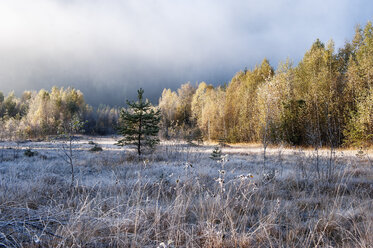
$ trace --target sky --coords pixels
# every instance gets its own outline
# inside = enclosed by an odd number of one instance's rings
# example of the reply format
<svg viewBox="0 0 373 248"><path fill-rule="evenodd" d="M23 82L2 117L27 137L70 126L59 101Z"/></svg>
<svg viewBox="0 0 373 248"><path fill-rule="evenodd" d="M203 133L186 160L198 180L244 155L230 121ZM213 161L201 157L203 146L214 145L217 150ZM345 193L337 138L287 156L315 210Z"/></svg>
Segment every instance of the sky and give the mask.
<svg viewBox="0 0 373 248"><path fill-rule="evenodd" d="M145 91L145 96L156 104L164 88L177 89L180 85L189 81L193 84L203 81L215 85L230 81L234 74L241 70L253 68L266 57L275 69L279 62L290 58L296 65L317 38L324 42L333 39L338 49L353 37L356 24L364 26L368 21L373 21L373 0L367 0L245 0L88 0L0 0L0 91L7 93L13 90L18 94L26 90L50 89L54 85L62 87L72 86L81 90L89 104L96 106L101 103L113 105L123 105L126 99L136 99L136 89L143 87Z"/></svg>

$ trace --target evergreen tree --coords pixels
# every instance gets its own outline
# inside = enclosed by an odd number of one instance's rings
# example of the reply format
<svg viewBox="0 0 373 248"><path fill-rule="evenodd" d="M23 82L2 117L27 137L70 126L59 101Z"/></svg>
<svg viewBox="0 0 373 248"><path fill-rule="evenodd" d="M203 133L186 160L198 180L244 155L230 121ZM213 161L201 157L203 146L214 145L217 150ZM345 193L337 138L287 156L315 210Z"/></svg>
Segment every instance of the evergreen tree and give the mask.
<svg viewBox="0 0 373 248"><path fill-rule="evenodd" d="M222 159L222 152L219 146L216 146L212 152L210 156L210 159L217 161L223 160Z"/></svg>
<svg viewBox="0 0 373 248"><path fill-rule="evenodd" d="M118 145L135 145L137 148L138 154L140 157L143 146L152 148L159 143L158 132L159 132L160 112L159 110L155 111L149 101L143 99L144 90L140 88L138 91L138 101L134 102L127 101L129 108L128 110L122 109L120 116L120 122L119 133L125 137L118 141Z"/></svg>

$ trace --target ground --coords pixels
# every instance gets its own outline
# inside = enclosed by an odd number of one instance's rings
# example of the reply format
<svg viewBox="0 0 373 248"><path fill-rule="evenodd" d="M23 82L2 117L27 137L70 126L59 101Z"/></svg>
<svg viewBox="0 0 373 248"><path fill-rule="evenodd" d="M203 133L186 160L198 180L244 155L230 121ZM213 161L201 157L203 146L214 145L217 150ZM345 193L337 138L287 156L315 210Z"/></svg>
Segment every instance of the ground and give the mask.
<svg viewBox="0 0 373 248"><path fill-rule="evenodd" d="M222 147L223 159L218 161L209 158L214 145L194 145L173 141L162 142L153 153L147 153L139 159L133 148L115 146L116 137L79 137L73 144L75 180L71 188L71 166L66 163L61 141L25 142L0 142L0 247L192 247L373 247L373 175L372 152L353 150L321 150L275 147L267 149L265 167L262 147L258 145L239 145ZM103 147L103 151L89 151L95 145Z"/></svg>

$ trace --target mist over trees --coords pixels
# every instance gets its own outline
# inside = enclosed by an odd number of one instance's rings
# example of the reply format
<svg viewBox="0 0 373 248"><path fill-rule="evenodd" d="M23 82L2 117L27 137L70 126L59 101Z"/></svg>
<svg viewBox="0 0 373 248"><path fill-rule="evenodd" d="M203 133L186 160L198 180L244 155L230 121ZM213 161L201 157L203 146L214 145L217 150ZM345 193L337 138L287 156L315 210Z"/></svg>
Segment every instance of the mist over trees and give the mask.
<svg viewBox="0 0 373 248"><path fill-rule="evenodd" d="M294 66L290 60L280 63L275 71L266 58L252 69L238 72L228 84L215 87L204 82L194 85L190 83L183 84L177 91L164 89L159 100L158 107L161 113L160 136L165 139L176 138L214 140L224 139L229 142L257 142L278 144L283 143L294 145L330 146L335 147L343 145L363 146L373 143L373 23L369 22L363 27L357 27L352 41L347 43L336 52L333 40L325 44L317 39L306 53L298 65ZM94 109L85 102L83 93L75 89L53 87L50 91L42 90L35 92L26 91L19 99L12 92L6 96L0 92L0 127L2 139L35 138L56 134L74 115L87 122L84 128L86 133L103 135L116 133L120 109L104 105Z"/></svg>

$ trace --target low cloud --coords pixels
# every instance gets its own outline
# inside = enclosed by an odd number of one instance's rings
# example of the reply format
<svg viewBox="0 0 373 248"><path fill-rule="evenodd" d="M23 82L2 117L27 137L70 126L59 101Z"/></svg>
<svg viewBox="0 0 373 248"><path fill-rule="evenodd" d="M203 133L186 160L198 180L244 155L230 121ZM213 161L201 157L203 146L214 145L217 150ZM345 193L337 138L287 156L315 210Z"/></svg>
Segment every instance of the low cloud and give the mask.
<svg viewBox="0 0 373 248"><path fill-rule="evenodd" d="M201 81L217 84L229 81L234 73L246 67L252 68L266 56L273 66L289 57L297 63L316 38L326 41L333 38L339 48L347 40L352 39L355 24L363 24L372 18L373 2L361 0L355 1L340 0L322 1L268 0L262 1L194 0L190 1L172 0L146 0L142 1L96 0L92 1L84 0L5 0L0 2L0 90L6 92L13 90L19 93L27 89L51 88L52 85L77 87L83 91L88 102L94 105L102 103L117 105L123 104L125 99L136 97L136 88L143 87L147 96L156 103L163 88L176 89L181 83Z"/></svg>

